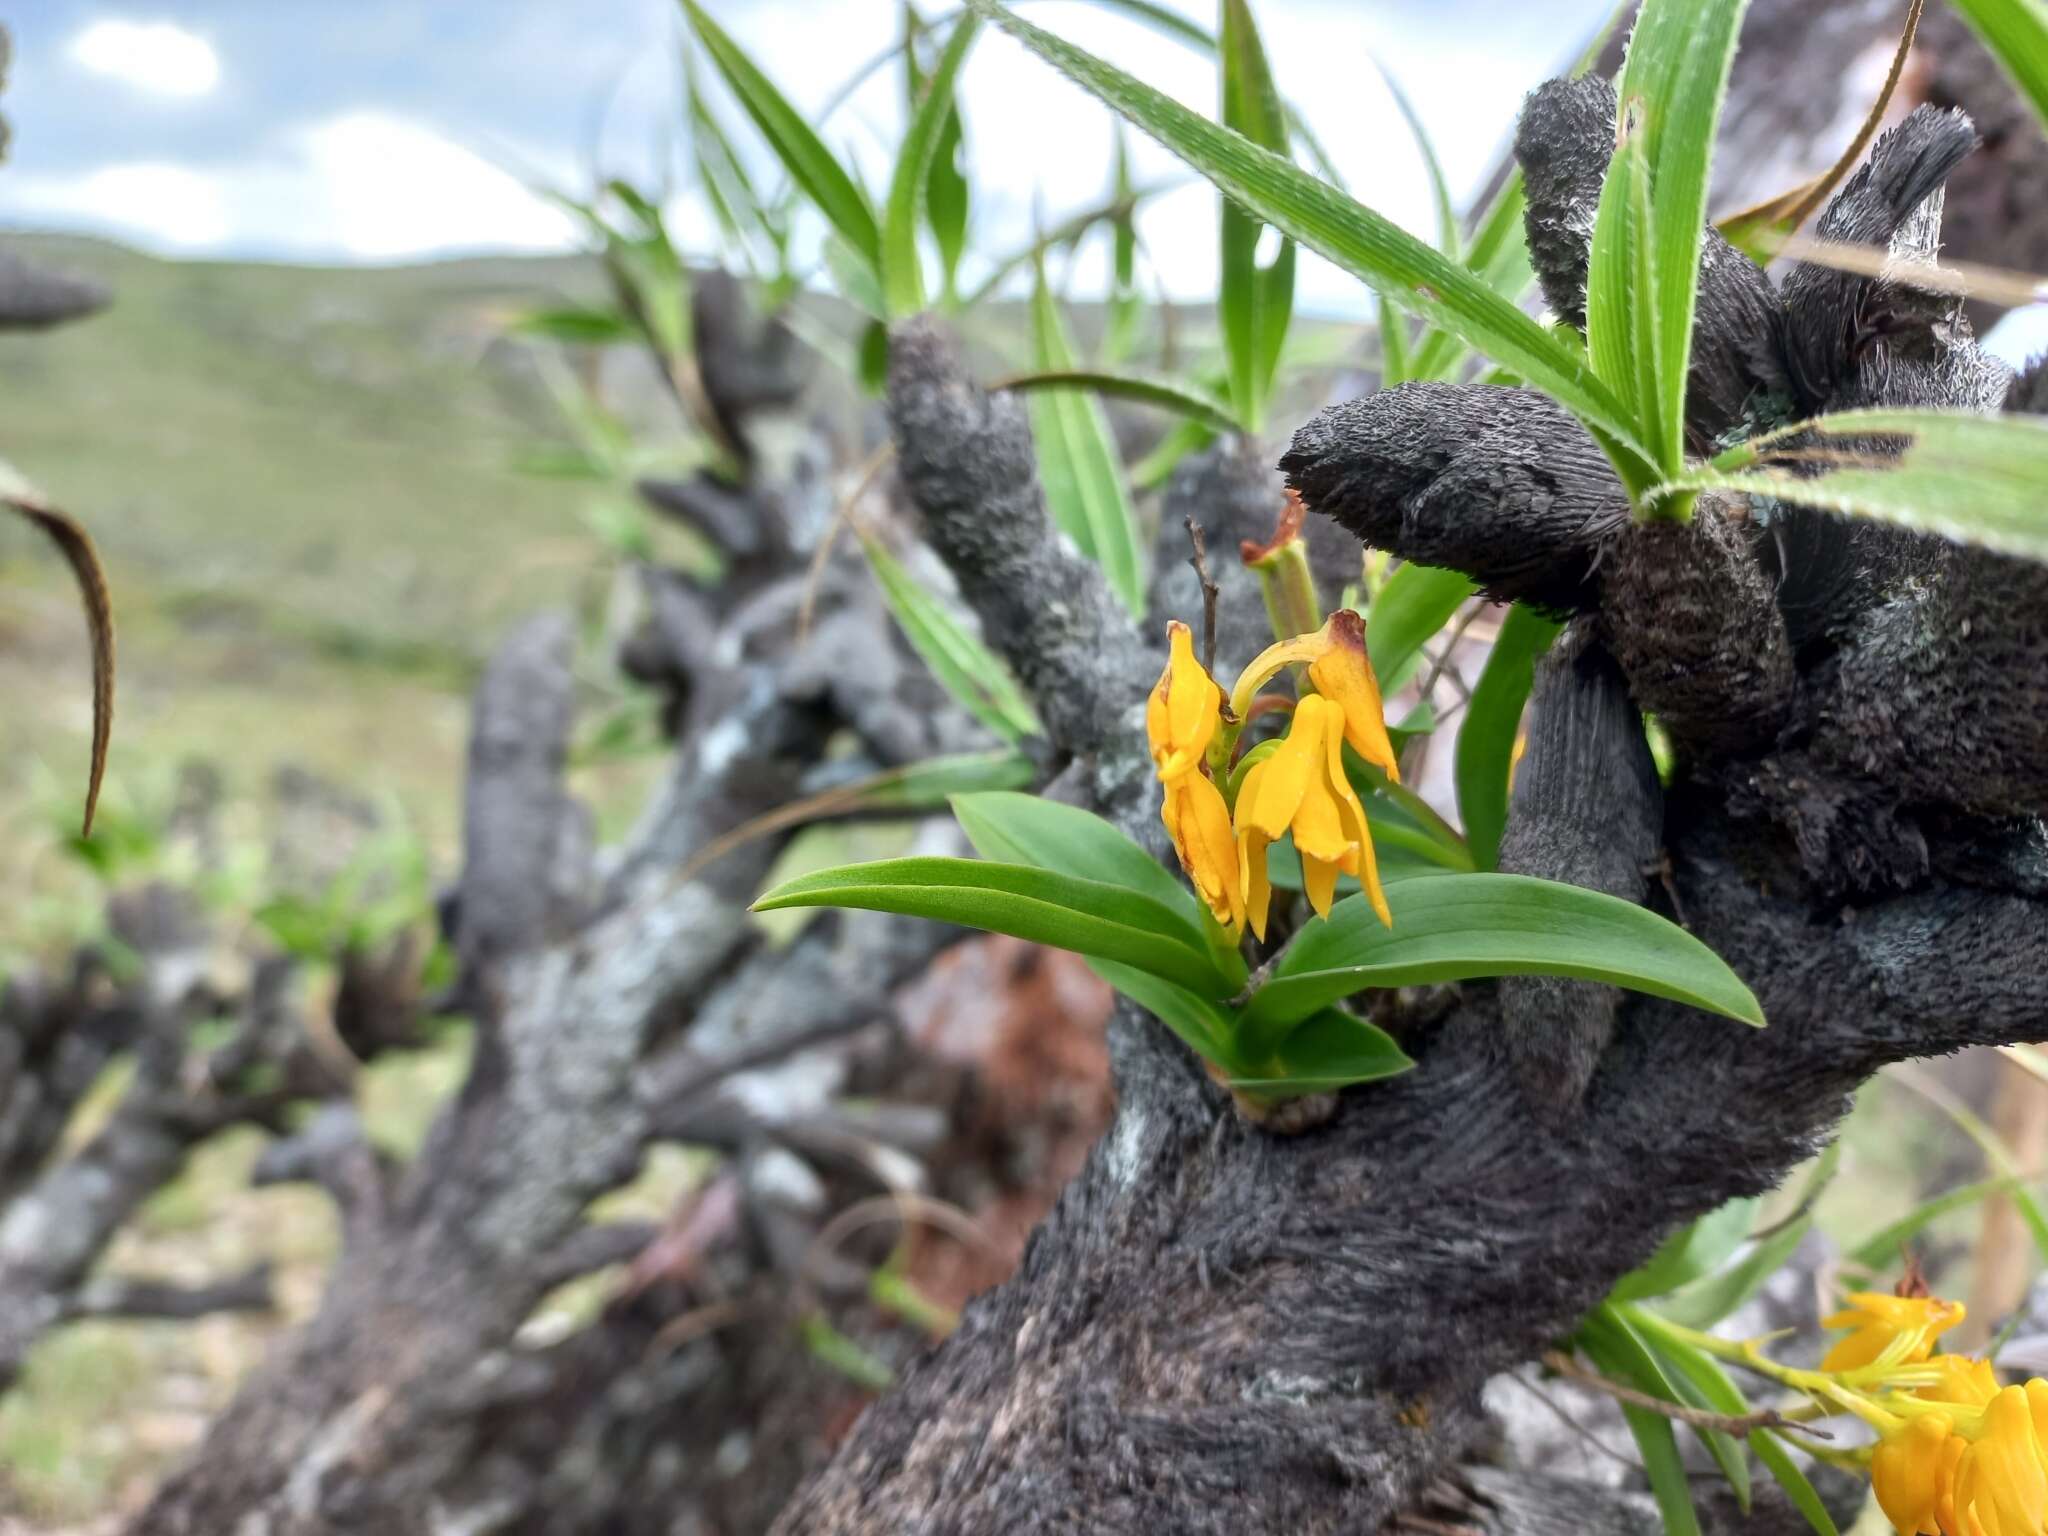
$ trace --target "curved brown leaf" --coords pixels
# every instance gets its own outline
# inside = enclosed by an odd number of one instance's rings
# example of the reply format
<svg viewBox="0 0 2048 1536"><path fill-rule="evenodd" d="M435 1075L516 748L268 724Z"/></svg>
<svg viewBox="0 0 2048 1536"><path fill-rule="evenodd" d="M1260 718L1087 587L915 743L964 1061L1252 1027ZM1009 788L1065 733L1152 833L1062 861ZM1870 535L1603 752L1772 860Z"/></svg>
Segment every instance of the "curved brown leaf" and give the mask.
<svg viewBox="0 0 2048 1536"><path fill-rule="evenodd" d="M87 798L83 821L84 832L89 836L103 780L113 721L115 685L115 639L110 589L92 540L84 527L69 515L53 507L4 465L0 465L0 505L12 510L40 529L58 548L70 566L79 587L91 637L93 708L94 721Z"/></svg>

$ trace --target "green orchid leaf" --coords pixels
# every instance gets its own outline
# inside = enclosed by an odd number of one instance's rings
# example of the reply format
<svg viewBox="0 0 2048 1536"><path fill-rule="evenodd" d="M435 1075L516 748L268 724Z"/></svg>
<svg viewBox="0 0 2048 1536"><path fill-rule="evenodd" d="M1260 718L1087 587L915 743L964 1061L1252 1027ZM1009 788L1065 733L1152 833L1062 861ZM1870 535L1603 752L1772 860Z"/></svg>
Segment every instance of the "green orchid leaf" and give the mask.
<svg viewBox="0 0 2048 1536"><path fill-rule="evenodd" d="M1131 613L1143 615L1145 589L1143 548L1113 436L1099 402L1083 389L1047 388L1030 393L1029 408L1044 494L1055 523L1096 563ZM1036 369L1042 372L1072 372L1080 363L1041 261L1032 303Z"/></svg>
<svg viewBox="0 0 2048 1536"><path fill-rule="evenodd" d="M1734 1199L1690 1223L1668 1238L1648 1261L1615 1283L1607 1299L1618 1302L1665 1294L1719 1268L1739 1248L1752 1229L1761 1202L1754 1198Z"/></svg>
<svg viewBox="0 0 2048 1536"><path fill-rule="evenodd" d="M1667 1536L1701 1536L1684 1463L1679 1453L1671 1419L1630 1404L1622 1404L1623 1415L1638 1448ZM1605 1304L1586 1319L1574 1341L1606 1376L1669 1403L1681 1401L1662 1367L1627 1322Z"/></svg>
<svg viewBox="0 0 2048 1536"><path fill-rule="evenodd" d="M1656 995L1759 1027L1765 1022L1756 998L1719 957L1690 934L1644 908L1581 887L1511 875L1478 873L1443 879L1407 879L1385 888L1394 926L1385 928L1362 897L1337 902L1326 921L1312 922L1298 935L1246 1009L1247 1017L1262 1025L1307 1017L1322 1007L1361 990L1513 974L1555 975L1598 981Z"/></svg>
<svg viewBox="0 0 2048 1536"><path fill-rule="evenodd" d="M986 859L1033 865L1075 877L1117 885L1142 894L1181 915L1190 931L1199 923L1196 897L1145 849L1102 818L1084 810L1026 793L989 792L955 795L952 810L973 847Z"/></svg>
<svg viewBox="0 0 2048 1536"><path fill-rule="evenodd" d="M1121 886L1081 879L1034 866L952 858L912 857L836 867L791 879L762 895L754 904L755 912L822 906L849 907L918 916L999 933L1134 967L1216 1000L1236 991L1199 940L1188 937L1183 916L1158 901Z"/></svg>
<svg viewBox="0 0 2048 1536"><path fill-rule="evenodd" d="M1514 750L1537 664L1561 626L1521 604L1510 609L1472 692L1456 741L1455 774L1459 814L1474 865L1481 870L1495 869L1507 820Z"/></svg>
<svg viewBox="0 0 2048 1536"><path fill-rule="evenodd" d="M1217 432L1238 431L1239 424L1229 403L1190 383L1164 376L1116 370L1096 370L1078 367L1010 376L999 387L1016 393L1058 389L1079 390L1155 406L1197 422Z"/></svg>
<svg viewBox="0 0 2048 1536"><path fill-rule="evenodd" d="M696 0L680 0L687 19L702 46L793 181L802 188L854 254L873 273L881 267L881 238L871 205L856 180L824 144L805 119Z"/></svg>
<svg viewBox="0 0 2048 1536"><path fill-rule="evenodd" d="M1811 1216L1802 1216L1759 1241L1735 1264L1698 1279L1656 1300L1656 1311L1675 1322L1699 1329L1709 1328L1747 1303L1792 1256L1811 1224Z"/></svg>
<svg viewBox="0 0 2048 1536"><path fill-rule="evenodd" d="M954 99L955 82L977 29L979 19L969 14L956 23L906 132L895 168L881 236L880 266L886 311L895 320L923 311L925 300L918 232L927 215L929 187L941 144L950 126L957 147L959 128ZM964 239L964 194L957 209Z"/></svg>
<svg viewBox="0 0 2048 1536"><path fill-rule="evenodd" d="M1477 592L1469 577L1454 571L1410 563L1397 567L1374 598L1367 613L1367 644L1370 661L1384 693L1390 694L1401 686L1424 645L1442 629L1461 605Z"/></svg>
<svg viewBox="0 0 2048 1536"><path fill-rule="evenodd" d="M863 534L861 543L891 612L909 643L948 692L989 730L1013 742L1040 732L1038 717L1001 662L936 596L924 588L877 540Z"/></svg>
<svg viewBox="0 0 2048 1536"><path fill-rule="evenodd" d="M1666 489L1723 490L1875 519L2036 561L2048 560L2048 422L2036 417L1983 415L1935 410L1873 409L1846 411L1814 418L1756 439L1672 479ZM1819 459L1824 473L1808 476L1793 471L1800 458ZM1872 440L1904 448L1896 458L1871 451Z"/></svg>
<svg viewBox="0 0 2048 1536"><path fill-rule="evenodd" d="M1325 1008L1310 1017L1282 1038L1272 1060L1261 1069L1232 1076L1231 1087L1260 1097L1329 1091L1410 1071L1414 1064L1385 1030L1336 1008Z"/></svg>
<svg viewBox="0 0 2048 1536"><path fill-rule="evenodd" d="M970 0L975 9L1197 169L1240 207L1441 328L1449 329L1574 412L1618 459L1639 467L1656 462L1637 434L1633 415L1570 347L1461 265L1277 154L1179 104L1169 96L1017 16L995 0Z"/></svg>
<svg viewBox="0 0 2048 1536"><path fill-rule="evenodd" d="M2035 0L1954 0L1955 6L2016 83L2040 119L2048 124L2048 7Z"/></svg>

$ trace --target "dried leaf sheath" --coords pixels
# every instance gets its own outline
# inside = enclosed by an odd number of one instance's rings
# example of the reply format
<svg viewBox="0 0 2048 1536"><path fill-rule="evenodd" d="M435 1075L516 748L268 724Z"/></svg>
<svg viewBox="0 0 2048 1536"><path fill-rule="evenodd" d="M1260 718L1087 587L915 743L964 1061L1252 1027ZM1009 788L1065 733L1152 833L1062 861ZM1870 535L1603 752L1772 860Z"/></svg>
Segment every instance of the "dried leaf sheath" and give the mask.
<svg viewBox="0 0 2048 1536"><path fill-rule="evenodd" d="M40 529L59 548L77 581L89 628L92 656L93 731L83 831L90 834L103 780L113 723L115 686L115 640L111 596L106 576L91 538L83 526L67 514L52 507L18 480L13 486L0 488L0 503Z"/></svg>

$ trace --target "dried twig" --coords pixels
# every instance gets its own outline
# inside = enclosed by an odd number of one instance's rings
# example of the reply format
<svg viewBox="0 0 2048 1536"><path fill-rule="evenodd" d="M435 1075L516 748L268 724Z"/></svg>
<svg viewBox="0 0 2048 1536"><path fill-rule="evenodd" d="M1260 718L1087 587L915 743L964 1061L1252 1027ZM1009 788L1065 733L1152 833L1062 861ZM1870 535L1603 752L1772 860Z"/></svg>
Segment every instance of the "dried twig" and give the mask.
<svg viewBox="0 0 2048 1536"><path fill-rule="evenodd" d="M1205 534L1191 513L1183 519L1192 547L1189 563L1197 578L1202 593L1203 605L1203 664L1205 669L1213 673L1215 661L1216 635L1219 588L1210 571L1207 560Z"/></svg>
<svg viewBox="0 0 2048 1536"><path fill-rule="evenodd" d="M1885 82L1851 142L1828 170L1797 187L1717 221L1717 227L1734 238L1780 226L1795 230L1808 219L1861 158L1882 120L1901 77L1921 19L1925 0L1912 0Z"/></svg>
<svg viewBox="0 0 2048 1536"><path fill-rule="evenodd" d="M1676 1404L1613 1381L1579 1364L1575 1359L1559 1351L1547 1351L1540 1357L1542 1365L1559 1375L1611 1397L1620 1402L1699 1429L1716 1430L1733 1435L1746 1435L1756 1429L1792 1430L1823 1440L1832 1438L1827 1432L1786 1416L1775 1409L1759 1409L1743 1415L1730 1415Z"/></svg>

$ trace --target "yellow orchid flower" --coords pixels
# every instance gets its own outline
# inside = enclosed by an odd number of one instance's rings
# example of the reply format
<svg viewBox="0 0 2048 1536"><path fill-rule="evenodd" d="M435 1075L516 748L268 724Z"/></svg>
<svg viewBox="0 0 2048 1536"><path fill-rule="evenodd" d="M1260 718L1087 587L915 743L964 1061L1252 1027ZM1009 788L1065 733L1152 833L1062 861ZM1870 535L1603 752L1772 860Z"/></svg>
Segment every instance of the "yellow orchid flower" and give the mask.
<svg viewBox="0 0 2048 1536"><path fill-rule="evenodd" d="M1940 1536L1937 1511L1943 1489L1944 1454L1953 1436L1953 1421L1944 1414L1932 1413L1904 1420L1896 1431L1885 1435L1873 1452L1870 1471L1873 1491L1883 1512L1904 1536ZM1959 1441L1956 1454L1959 1458L1963 1444ZM1949 1457L1951 1476L1955 1457Z"/></svg>
<svg viewBox="0 0 2048 1536"><path fill-rule="evenodd" d="M2048 1471L2026 1390L2016 1385L2002 1389L1985 1411L1983 1430L1958 1459L1954 1472L1952 1504L1971 1536L2039 1536L2048 1520Z"/></svg>
<svg viewBox="0 0 2048 1536"><path fill-rule="evenodd" d="M1344 773L1341 751L1346 735L1346 713L1340 705L1319 695L1308 695L1297 704L1289 731L1276 752L1251 767L1238 793L1236 825L1241 858L1243 908L1256 934L1265 936L1271 894L1265 855L1270 842L1291 832L1303 866L1305 890L1315 911L1327 919L1339 873L1359 877L1380 920L1391 928L1391 917L1380 882L1363 806Z"/></svg>
<svg viewBox="0 0 2048 1536"><path fill-rule="evenodd" d="M1166 780L1162 818L1187 876L1219 924L1235 935L1243 928L1246 912L1238 846L1234 838L1230 813L1221 791L1205 773L1197 771Z"/></svg>
<svg viewBox="0 0 2048 1536"><path fill-rule="evenodd" d="M1306 664L1310 685L1341 712L1342 736L1363 759L1381 769L1394 782L1399 783L1399 766L1385 724L1381 695L1366 646L1364 622L1354 610L1338 610L1318 630L1271 646L1242 671L1232 690L1232 712L1240 719L1246 718L1260 689L1287 665Z"/></svg>
<svg viewBox="0 0 2048 1536"><path fill-rule="evenodd" d="M1189 626L1176 621L1169 625L1169 661L1147 703L1148 744L1165 791L1161 816L1186 875L1219 923L1235 935L1244 923L1244 900L1238 855L1227 802L1207 771L1205 757L1220 724L1221 690L1195 656Z"/></svg>
<svg viewBox="0 0 2048 1536"><path fill-rule="evenodd" d="M1175 620L1169 624L1169 661L1147 702L1146 722L1150 749L1162 781L1169 782L1199 767L1220 724L1222 691L1194 654L1191 629L1185 624Z"/></svg>
<svg viewBox="0 0 2048 1536"><path fill-rule="evenodd" d="M1914 1332L1918 1337L1898 1363L1916 1363L1929 1359L1936 1338L1962 1321L1966 1312L1962 1304L1934 1297L1916 1298L1861 1291L1847 1297L1848 1306L1823 1320L1824 1328L1852 1330L1847 1337L1837 1342L1824 1358L1820 1369L1830 1373L1854 1370L1875 1362L1899 1336Z"/></svg>

